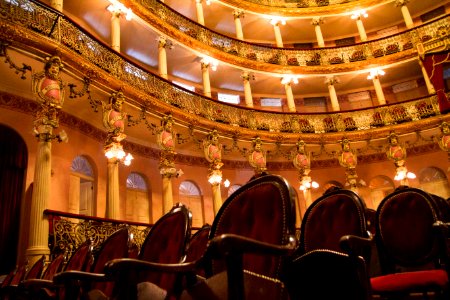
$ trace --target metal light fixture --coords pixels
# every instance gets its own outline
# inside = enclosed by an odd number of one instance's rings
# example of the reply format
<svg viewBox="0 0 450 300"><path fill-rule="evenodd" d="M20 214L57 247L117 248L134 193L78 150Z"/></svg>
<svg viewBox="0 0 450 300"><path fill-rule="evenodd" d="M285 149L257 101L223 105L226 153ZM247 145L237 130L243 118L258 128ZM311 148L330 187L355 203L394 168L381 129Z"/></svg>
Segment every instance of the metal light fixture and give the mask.
<svg viewBox="0 0 450 300"><path fill-rule="evenodd" d="M124 165L129 166L133 157L129 152L127 155L123 149L122 145L119 143L112 143L105 151L105 156L109 159L115 159L119 162L122 162Z"/></svg>

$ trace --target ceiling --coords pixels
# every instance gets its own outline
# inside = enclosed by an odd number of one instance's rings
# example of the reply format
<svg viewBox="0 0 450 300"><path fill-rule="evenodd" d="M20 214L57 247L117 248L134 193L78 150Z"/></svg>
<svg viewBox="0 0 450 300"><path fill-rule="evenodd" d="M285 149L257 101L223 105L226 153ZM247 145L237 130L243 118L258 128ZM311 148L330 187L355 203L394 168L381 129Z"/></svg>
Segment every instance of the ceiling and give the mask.
<svg viewBox="0 0 450 300"><path fill-rule="evenodd" d="M153 72L157 73L158 59L157 38L161 36L136 16L132 21L121 20L121 52ZM65 0L63 12L70 16L98 38L108 44L110 40L111 14L106 9L110 2L106 0L79 0L75 1ZM185 83L202 88L202 76L199 56L187 47L176 43L174 48L167 51L167 55L169 79ZM369 17L362 20L370 41L372 34L379 30L395 26L403 30L404 24L400 8L391 2L367 9ZM212 90L226 93L243 94L242 68L220 62L216 72L209 72ZM205 23L208 28L231 37L235 37L235 26L232 13L233 9L218 2L213 2L209 5L203 4ZM263 16L246 12L242 22L245 41L275 44L274 31L268 20ZM354 20L347 14L326 16L321 28L326 44L331 43L336 39L354 36L358 36L358 30ZM282 37L285 44L300 43L315 43L316 39L310 16L300 17L288 19L286 26L281 26ZM256 97L285 97L284 86L280 83L281 75L258 72L254 72L255 80L251 81L252 94ZM387 74L380 80L383 86L423 77L416 59L399 64L383 67ZM293 86L294 97L327 96L328 92L324 75L305 75L300 77L299 84ZM345 74L339 74L340 83L336 87L337 94L373 89L372 81L367 80L368 69ZM450 2L449 0L411 0L408 7L413 19L423 13ZM166 0L164 3L191 19L196 20L195 0Z"/></svg>

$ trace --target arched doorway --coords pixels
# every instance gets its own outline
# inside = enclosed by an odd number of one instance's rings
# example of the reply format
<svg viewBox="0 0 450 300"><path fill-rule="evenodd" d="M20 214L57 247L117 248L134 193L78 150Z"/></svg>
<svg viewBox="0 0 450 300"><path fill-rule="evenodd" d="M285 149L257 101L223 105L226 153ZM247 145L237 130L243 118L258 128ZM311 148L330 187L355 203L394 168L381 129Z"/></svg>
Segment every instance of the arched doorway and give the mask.
<svg viewBox="0 0 450 300"><path fill-rule="evenodd" d="M95 181L93 168L87 158L83 156L76 156L72 162L70 170L71 172L70 176L69 197L69 212L89 216L95 216L94 206L95 208L94 194L94 185Z"/></svg>
<svg viewBox="0 0 450 300"><path fill-rule="evenodd" d="M202 202L202 198L200 190L196 184L191 181L184 181L180 184L179 191L179 201L184 204L188 206L192 213L192 227L199 227L203 226L204 222L204 214Z"/></svg>
<svg viewBox="0 0 450 300"><path fill-rule="evenodd" d="M382 175L377 175L371 179L369 183L370 197L373 205L372 209L376 210L381 201L388 195L394 191L395 189L395 185L393 181L389 177Z"/></svg>
<svg viewBox="0 0 450 300"><path fill-rule="evenodd" d="M28 153L25 142L17 132L8 127L0 125L0 163L0 246L0 274L4 274L13 270L16 264L17 258L17 250L19 238L20 216L21 204L24 193Z"/></svg>
<svg viewBox="0 0 450 300"><path fill-rule="evenodd" d="M126 185L127 189L126 202L126 220L139 222L146 223L151 223L152 219L151 208L151 203L149 200L149 190L148 185L144 176L136 172L132 172L128 175Z"/></svg>

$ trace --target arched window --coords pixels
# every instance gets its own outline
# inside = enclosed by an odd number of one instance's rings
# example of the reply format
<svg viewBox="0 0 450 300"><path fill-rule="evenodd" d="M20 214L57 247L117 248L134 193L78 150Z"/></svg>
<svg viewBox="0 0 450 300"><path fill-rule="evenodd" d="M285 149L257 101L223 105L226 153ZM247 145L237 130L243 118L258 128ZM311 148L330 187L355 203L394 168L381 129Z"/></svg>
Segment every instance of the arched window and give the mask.
<svg viewBox="0 0 450 300"><path fill-rule="evenodd" d="M200 189L198 187L194 182L190 181L183 181L179 187L179 201L184 204L188 206L192 213L192 227L200 227L204 224L204 220L203 201Z"/></svg>
<svg viewBox="0 0 450 300"><path fill-rule="evenodd" d="M394 182L389 177L381 175L379 175L372 178L369 183L370 195L372 202L372 203L374 207L372 208L376 210L381 201L389 194L393 192L395 188Z"/></svg>
<svg viewBox="0 0 450 300"><path fill-rule="evenodd" d="M437 167L428 167L421 170L419 174L419 181L421 189L425 191L442 197L446 199L450 197L450 191L448 181L446 175L444 171Z"/></svg>
<svg viewBox="0 0 450 300"><path fill-rule="evenodd" d="M228 190L228 197L242 186L238 184L234 184L230 186Z"/></svg>
<svg viewBox="0 0 450 300"><path fill-rule="evenodd" d="M149 191L148 186L145 179L143 175L135 172L131 172L127 178L126 185L127 189L126 202L126 209L125 213L126 217L126 220L145 223L150 223L152 218L151 217L151 203L149 200Z"/></svg>
<svg viewBox="0 0 450 300"><path fill-rule="evenodd" d="M94 192L94 183L95 181L93 168L87 158L83 156L78 156L73 159L70 169L71 173L70 175L69 194L69 212L83 215L92 216L95 214L94 207L95 209Z"/></svg>

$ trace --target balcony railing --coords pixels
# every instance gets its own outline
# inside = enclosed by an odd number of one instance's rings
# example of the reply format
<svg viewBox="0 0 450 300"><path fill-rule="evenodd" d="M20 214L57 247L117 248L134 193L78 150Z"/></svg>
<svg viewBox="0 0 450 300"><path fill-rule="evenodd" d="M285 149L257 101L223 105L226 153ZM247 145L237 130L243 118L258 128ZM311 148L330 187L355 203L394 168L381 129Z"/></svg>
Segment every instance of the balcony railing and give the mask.
<svg viewBox="0 0 450 300"><path fill-rule="evenodd" d="M152 226L152 224L122 221L96 217L92 217L62 212L50 210L45 210L44 213L48 218L49 222L49 247L52 254L66 252L69 256L82 244L89 239L95 253L98 250L102 243L110 235L121 228L128 227L133 236L133 241L139 249L143 243L145 238Z"/></svg>
<svg viewBox="0 0 450 300"><path fill-rule="evenodd" d="M165 26L169 25L174 29L182 33L189 39L197 40L203 48L209 47L245 60L249 60L248 64L251 64L252 68L257 69L259 63L269 64L281 66L322 67L341 64L347 64L381 58L398 53L398 60L415 55L418 44L437 36L440 29L450 27L450 16L447 15L435 20L389 37L343 47L331 47L312 49L278 48L250 43L229 37L213 31L201 25L182 15L158 0L130 0L134 3L144 8L148 13L140 16L150 24L154 22L148 18L155 17L160 19ZM229 57L231 63L234 57ZM346 68L352 68L349 64Z"/></svg>
<svg viewBox="0 0 450 300"><path fill-rule="evenodd" d="M191 92L175 85L164 79L135 65L124 57L95 39L71 20L48 8L31 1L20 1L12 3L0 0L0 25L4 25L4 30L0 34L3 38L16 39L23 42L38 34L37 40L31 44L42 43L49 39L60 46L72 51L79 57L79 61L88 62L99 67L109 76L134 88L139 96L127 101L133 101L133 105L144 107L146 100L151 98L207 120L232 125L230 126L273 132L312 133L340 132L344 131L361 130L397 124L410 121L414 121L434 115L440 114L438 103L435 95L400 103L353 111L343 111L331 113L305 114L301 113L279 113L250 109L219 102ZM25 36L16 30L20 28L30 30L33 34ZM5 30L11 22L15 26L9 31ZM448 16L438 21L448 20Z"/></svg>
<svg viewBox="0 0 450 300"><path fill-rule="evenodd" d="M259 5L264 6L280 8L307 8L327 6L346 4L350 2L361 2L361 0L243 0L243 2L248 2ZM223 2L228 3L235 1L224 0Z"/></svg>

